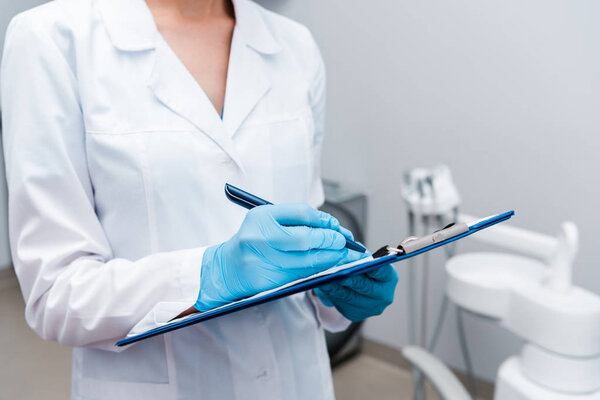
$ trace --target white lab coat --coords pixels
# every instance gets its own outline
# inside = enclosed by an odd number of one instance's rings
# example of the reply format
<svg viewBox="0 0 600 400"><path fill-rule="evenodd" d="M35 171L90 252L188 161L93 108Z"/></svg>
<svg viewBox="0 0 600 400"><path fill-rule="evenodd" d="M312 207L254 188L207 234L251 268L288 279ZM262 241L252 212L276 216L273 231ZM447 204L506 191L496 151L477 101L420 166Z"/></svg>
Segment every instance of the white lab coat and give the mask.
<svg viewBox="0 0 600 400"><path fill-rule="evenodd" d="M57 0L19 15L9 24L1 73L1 100L4 123L4 145L9 193L10 237L14 263L26 303L26 321L43 338L73 347L72 399L331 399L333 392L323 329L343 329L349 321L310 295L301 294L137 343L123 350L113 345L121 337L165 323L195 302L198 292L204 248L231 238L243 220L246 211L226 200L222 186L228 181L276 202L306 201L317 207L323 200L319 169L324 107L324 67L314 40L304 27L246 0L234 1L237 21L233 38L222 121L210 101L160 35L143 0Z"/></svg>

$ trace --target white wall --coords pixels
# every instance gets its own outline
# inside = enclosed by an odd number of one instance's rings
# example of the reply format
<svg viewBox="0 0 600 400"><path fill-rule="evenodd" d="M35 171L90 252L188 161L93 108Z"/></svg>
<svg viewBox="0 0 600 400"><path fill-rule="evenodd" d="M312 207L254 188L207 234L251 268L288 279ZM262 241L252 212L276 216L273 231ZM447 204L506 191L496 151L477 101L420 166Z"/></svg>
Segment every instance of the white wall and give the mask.
<svg viewBox="0 0 600 400"><path fill-rule="evenodd" d="M310 26L321 47L329 70L327 136L324 154L324 177L354 184L370 195L368 242L373 248L385 243L397 243L406 233L399 186L402 170L414 166L429 166L442 161L450 166L464 199L463 211L483 215L514 208L518 214L510 223L552 234L563 220L572 220L579 226L582 244L575 271L575 282L600 294L600 258L597 251L600 235L600 161L600 4L596 1L520 0L438 0L420 1L306 0L307 10L290 13ZM500 362L520 347L518 339L487 322L467 317L467 333L475 367L481 377L492 379ZM365 335L398 348L406 343L405 310L405 270L399 265L401 277L395 304L381 317L369 320ZM449 315L437 354L455 366L462 366L455 332L454 315ZM432 284L434 315L444 287L443 266L438 255ZM288 12L296 1L270 0L267 5ZM471 241L461 249L478 247Z"/></svg>
<svg viewBox="0 0 600 400"><path fill-rule="evenodd" d="M4 169L4 164L2 155L2 145L0 141L0 269L8 267L11 263L10 256L10 252L8 240L7 215L6 216L7 200L7 196ZM46 2L41 0L0 0L0 55L2 53L5 31L10 20L13 16L22 11Z"/></svg>

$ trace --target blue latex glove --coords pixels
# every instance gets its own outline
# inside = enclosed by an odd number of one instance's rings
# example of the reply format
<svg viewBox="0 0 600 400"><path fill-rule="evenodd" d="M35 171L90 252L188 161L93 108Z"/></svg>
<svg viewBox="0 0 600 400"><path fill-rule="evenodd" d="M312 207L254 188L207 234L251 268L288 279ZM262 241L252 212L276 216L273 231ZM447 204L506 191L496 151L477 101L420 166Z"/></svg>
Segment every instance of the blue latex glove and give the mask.
<svg viewBox="0 0 600 400"><path fill-rule="evenodd" d="M346 318L355 322L360 321L372 316L381 314L393 301L396 285L398 281L398 275L392 265L385 265L360 275L357 275L316 288L315 292L323 304L330 307L334 306ZM355 261L367 255L350 252L344 263Z"/></svg>
<svg viewBox="0 0 600 400"><path fill-rule="evenodd" d="M345 237L351 238L351 232L341 227L337 219L304 203L260 206L253 209L248 212L238 232L229 240L221 244L207 248L204 254L202 262L200 292L194 307L200 311L205 311L316 273L339 264L348 254Z"/></svg>

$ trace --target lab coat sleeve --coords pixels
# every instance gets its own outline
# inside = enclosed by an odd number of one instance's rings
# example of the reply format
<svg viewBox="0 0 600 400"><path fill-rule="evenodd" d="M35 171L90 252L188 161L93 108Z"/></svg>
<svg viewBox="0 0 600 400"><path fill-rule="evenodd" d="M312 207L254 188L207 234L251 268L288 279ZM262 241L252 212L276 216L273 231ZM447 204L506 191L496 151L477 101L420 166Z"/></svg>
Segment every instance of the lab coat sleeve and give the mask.
<svg viewBox="0 0 600 400"><path fill-rule="evenodd" d="M84 127L75 72L64 45L22 15L15 18L8 29L0 77L0 96L3 120L3 138L9 194L9 228L13 261L26 304L25 316L28 323L42 338L70 346L87 346L116 351L115 341L125 336L131 328L142 321L151 321L156 325L167 321L194 303L199 289L200 269L204 248L200 248L153 254L138 260L113 258L111 247L95 212L92 186L87 169Z"/></svg>
<svg viewBox="0 0 600 400"><path fill-rule="evenodd" d="M314 64L313 64L309 96L310 96L314 127L314 135L312 145L312 170L309 199L309 204L315 207L321 206L324 201L324 196L323 187L321 179L321 158L325 119L326 87L326 81L325 66L317 44L312 40L313 44L312 49ZM311 290L308 295L315 308L316 315L319 322L326 330L333 332L341 331L347 328L351 322L343 316L333 307L326 307Z"/></svg>

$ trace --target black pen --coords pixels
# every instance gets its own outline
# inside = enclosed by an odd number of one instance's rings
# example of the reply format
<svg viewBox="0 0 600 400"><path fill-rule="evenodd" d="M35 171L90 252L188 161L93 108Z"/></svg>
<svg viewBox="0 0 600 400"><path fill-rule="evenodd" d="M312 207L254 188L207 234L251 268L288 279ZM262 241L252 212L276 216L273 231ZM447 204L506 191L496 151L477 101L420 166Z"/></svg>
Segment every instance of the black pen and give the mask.
<svg viewBox="0 0 600 400"><path fill-rule="evenodd" d="M273 203L267 201L245 191L227 183L225 185L225 193L227 198L234 203L239 205L247 209L251 209L258 206L265 205L272 205ZM346 248L362 253L366 253L367 249L358 243L346 238Z"/></svg>

